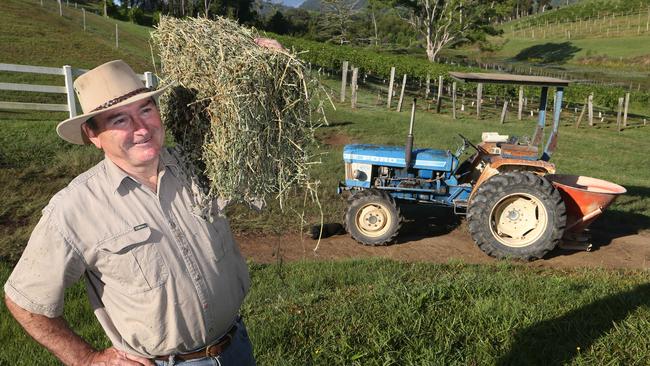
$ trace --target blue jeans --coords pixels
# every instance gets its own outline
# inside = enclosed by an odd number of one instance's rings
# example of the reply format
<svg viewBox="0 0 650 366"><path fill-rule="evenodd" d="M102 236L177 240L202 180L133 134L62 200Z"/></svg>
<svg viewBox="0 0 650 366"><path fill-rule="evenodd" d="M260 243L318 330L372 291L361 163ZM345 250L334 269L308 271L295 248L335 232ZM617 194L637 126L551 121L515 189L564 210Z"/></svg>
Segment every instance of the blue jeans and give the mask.
<svg viewBox="0 0 650 366"><path fill-rule="evenodd" d="M223 353L215 357L208 357L195 359L187 361L178 360L172 362L155 360L156 366L172 366L176 365L181 366L255 366L255 361L252 346L242 318L239 318L236 323L237 328L230 344Z"/></svg>

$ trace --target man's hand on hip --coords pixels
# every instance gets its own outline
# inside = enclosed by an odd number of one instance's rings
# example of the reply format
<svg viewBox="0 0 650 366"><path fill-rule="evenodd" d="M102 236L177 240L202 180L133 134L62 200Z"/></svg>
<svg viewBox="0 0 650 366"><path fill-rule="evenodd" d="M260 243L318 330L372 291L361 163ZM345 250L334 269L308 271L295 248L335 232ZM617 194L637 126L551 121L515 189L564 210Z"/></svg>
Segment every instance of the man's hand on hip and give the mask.
<svg viewBox="0 0 650 366"><path fill-rule="evenodd" d="M93 366L139 366L143 365L147 366L151 366L155 365L153 361L142 357L131 355L125 352L117 350L113 346L102 351L93 352L89 357L87 364Z"/></svg>

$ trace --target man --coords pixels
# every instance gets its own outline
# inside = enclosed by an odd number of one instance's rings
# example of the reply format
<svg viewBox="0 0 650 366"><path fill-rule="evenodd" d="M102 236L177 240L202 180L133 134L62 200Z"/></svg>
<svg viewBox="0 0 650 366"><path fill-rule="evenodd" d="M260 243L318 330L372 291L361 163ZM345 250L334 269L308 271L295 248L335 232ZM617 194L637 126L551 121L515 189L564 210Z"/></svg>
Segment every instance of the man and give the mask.
<svg viewBox="0 0 650 366"><path fill-rule="evenodd" d="M57 132L64 140L78 144L91 143L105 152L105 160L76 178L64 189L55 195L45 208L22 256L5 285L6 303L9 310L30 335L67 365L162 365L187 363L193 365L254 365L252 347L238 311L251 284L247 267L233 239L226 219L218 214L211 218L201 217L177 163L163 147L164 130L155 100L164 90L150 91L124 61L111 61L80 76L73 85L85 114L59 123ZM95 315L114 346L104 350L95 350L69 328L62 316L65 290L83 276Z"/></svg>

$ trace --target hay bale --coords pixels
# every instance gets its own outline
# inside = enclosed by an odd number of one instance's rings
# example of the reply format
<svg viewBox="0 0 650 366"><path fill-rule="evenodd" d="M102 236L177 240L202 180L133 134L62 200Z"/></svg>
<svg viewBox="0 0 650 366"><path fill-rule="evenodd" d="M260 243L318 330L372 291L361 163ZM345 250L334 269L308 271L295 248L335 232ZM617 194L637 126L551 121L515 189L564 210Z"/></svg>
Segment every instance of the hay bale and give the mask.
<svg viewBox="0 0 650 366"><path fill-rule="evenodd" d="M305 65L291 52L264 48L255 43L257 32L224 18L213 20L198 18L180 20L170 17L162 17L158 27L152 34L154 45L159 53L162 66L161 75L165 82L173 82L177 85L161 99L161 111L165 125L171 131L183 157L192 171L199 174L198 185L207 197L201 197L206 202L216 197L229 201L250 202L270 198L279 199L281 207L293 187L306 186L309 182L308 165L314 162L316 142L314 131L324 120L322 104L311 100L322 88L305 74Z"/></svg>

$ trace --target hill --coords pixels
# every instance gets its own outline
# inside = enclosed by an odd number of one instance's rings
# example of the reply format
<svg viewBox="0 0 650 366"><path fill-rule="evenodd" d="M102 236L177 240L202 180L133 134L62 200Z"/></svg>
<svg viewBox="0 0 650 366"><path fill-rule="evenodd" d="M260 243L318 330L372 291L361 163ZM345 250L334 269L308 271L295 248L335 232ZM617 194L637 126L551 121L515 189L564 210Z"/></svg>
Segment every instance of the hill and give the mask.
<svg viewBox="0 0 650 366"><path fill-rule="evenodd" d="M308 10L318 11L322 11L322 4L321 0L305 0L300 6L300 8ZM365 8L367 5L367 0L346 0L346 4L352 5L352 8L357 10Z"/></svg>
<svg viewBox="0 0 650 366"><path fill-rule="evenodd" d="M500 36L489 38L490 46L481 51L474 47L459 51L450 51L446 55L458 55L483 62L495 63L507 67L513 67L519 70L532 70L538 73L549 73L555 76L570 77L577 79L587 79L598 82L617 83L637 88L650 88L650 0L620 1L587 0L568 6L504 23L499 27L503 32Z"/></svg>
<svg viewBox="0 0 650 366"><path fill-rule="evenodd" d="M52 0L44 0L42 7L38 1L3 0L0 4L0 23L2 27L0 34L0 62L53 67L59 67L68 64L78 68L90 68L112 59L124 59L139 72L153 69L148 43L150 28L99 16L90 11L86 11L86 32L83 28L83 12L81 7L75 8L72 2L68 7L63 3L63 16L59 16L58 4ZM115 32L116 23L118 28L119 44L116 49Z"/></svg>

